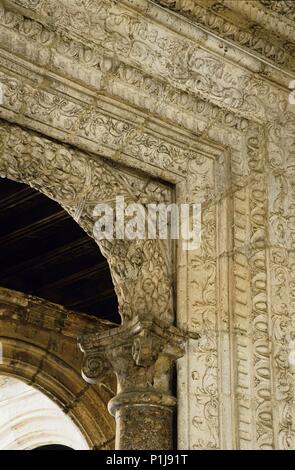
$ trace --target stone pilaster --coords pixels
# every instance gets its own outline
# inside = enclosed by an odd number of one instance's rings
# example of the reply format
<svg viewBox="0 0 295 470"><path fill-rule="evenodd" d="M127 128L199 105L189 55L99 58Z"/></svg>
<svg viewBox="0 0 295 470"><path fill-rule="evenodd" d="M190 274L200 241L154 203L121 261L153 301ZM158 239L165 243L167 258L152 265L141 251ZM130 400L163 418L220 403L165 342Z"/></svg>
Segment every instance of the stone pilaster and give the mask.
<svg viewBox="0 0 295 470"><path fill-rule="evenodd" d="M109 403L109 410L116 420L116 449L127 450L141 450L146 449L165 450L172 449L172 427L173 411L176 404L176 398L171 395L171 371L173 362L184 354L184 348L186 337L174 327L154 319L144 319L137 317L131 321L118 328L111 330L106 334L90 334L79 339L79 345L84 354L84 360L82 368L82 374L85 380L91 383L103 381L105 377L110 371L114 371L117 377L117 394Z"/></svg>

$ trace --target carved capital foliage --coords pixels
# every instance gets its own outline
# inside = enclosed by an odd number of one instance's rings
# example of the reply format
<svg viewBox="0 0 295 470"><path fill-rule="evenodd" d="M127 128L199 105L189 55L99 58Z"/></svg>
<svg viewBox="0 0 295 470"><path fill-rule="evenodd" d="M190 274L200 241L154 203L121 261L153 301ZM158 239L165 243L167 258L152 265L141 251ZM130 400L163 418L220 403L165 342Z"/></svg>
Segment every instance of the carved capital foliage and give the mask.
<svg viewBox="0 0 295 470"><path fill-rule="evenodd" d="M134 399L134 393L144 394L150 392L154 394L169 393L169 376L172 363L184 355L185 349L186 336L177 329L161 321L142 316L138 316L131 321L126 323L122 326L112 330L105 334L95 333L79 338L79 345L84 354L84 359L82 367L82 374L86 381L93 383L103 381L106 375L114 371L118 380L118 393L131 393Z"/></svg>
<svg viewBox="0 0 295 470"><path fill-rule="evenodd" d="M153 201L171 196L163 185L148 181L141 177L136 177L114 167L101 159L92 157L67 146L53 142L34 133L2 122L0 126L0 176L5 177L28 184L61 204L91 237L94 237L93 229L96 219L92 212L97 203L115 201L116 196L123 196L129 201ZM172 317L171 291L172 287L169 263L165 245L156 240L142 240L136 241L122 240L104 241L99 242L102 252L108 259L123 319L130 319L142 310L170 321Z"/></svg>

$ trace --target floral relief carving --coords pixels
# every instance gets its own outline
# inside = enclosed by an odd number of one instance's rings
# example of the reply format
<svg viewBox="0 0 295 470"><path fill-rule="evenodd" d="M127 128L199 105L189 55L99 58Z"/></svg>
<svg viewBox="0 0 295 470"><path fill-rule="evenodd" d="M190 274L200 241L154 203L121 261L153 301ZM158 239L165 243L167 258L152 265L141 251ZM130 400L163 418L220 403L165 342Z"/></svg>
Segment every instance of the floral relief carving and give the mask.
<svg viewBox="0 0 295 470"><path fill-rule="evenodd" d="M279 44L271 39L273 38L262 28L249 22L246 26L241 27L241 25L236 23L236 19L233 15L229 20L230 10L226 5L218 4L221 8L215 9L213 4L211 9L206 8L207 5L202 5L192 0L158 0L159 4L166 6L186 16L207 28L216 32L225 38L233 41L256 52L280 65L292 66L291 58L288 52L284 47L284 43ZM276 11L281 12L278 6ZM224 16L223 11L227 13Z"/></svg>
<svg viewBox="0 0 295 470"><path fill-rule="evenodd" d="M168 110L177 98L177 107L182 106L187 112L193 105L201 112L217 113L207 102L210 94L210 101L215 101L215 105L223 107L228 111L232 106L234 113L243 113L252 118L257 116L262 118L272 113L284 112L287 105L287 93L278 93L277 89L268 85L263 79L259 80L248 74L235 74L236 78L232 78L231 68L200 50L198 52L194 46L184 53L180 43L179 62L173 55L173 63L180 63L187 76L185 80L177 76L171 86L150 75L143 74L138 68L133 68L121 62L108 77L105 85L112 94L123 93L124 97L128 94L128 100L134 100L134 94L131 89L126 90L126 81L140 76L140 83L137 89L137 93L148 87L145 99L141 99L141 105L146 107L147 99L152 99L151 93L155 87L161 95L161 99L165 101L165 107L158 108L158 98L154 105L154 111L165 113L165 118L170 117L172 112L174 120L176 113ZM75 59L79 64L83 64L83 57L89 57L96 56L93 66L90 58L88 65L84 62L86 68L85 72L89 75L89 65L96 67L96 76L100 75L96 65L110 61L111 70L114 58L105 56L102 51L96 50L81 53L77 52L84 47L83 42L76 44L74 39L69 37L67 41L71 57ZM14 13L2 10L0 17L7 18L6 27L20 26L24 20L21 16ZM196 91L197 95L192 96L193 90L189 87L197 85L199 80L193 75L189 79L188 71L192 68L200 76L200 84L204 82L204 76L215 77L219 80L217 85L213 84L214 77L210 79L205 87L201 86ZM245 125L245 120L238 124L236 116L221 113L217 118L226 119L226 124ZM196 119L193 126L204 130L205 124ZM63 44L64 36L55 38L54 44ZM46 38L53 32L47 28L42 37ZM173 76L170 69L167 73L161 74L163 78ZM36 23L36 28L32 26L33 30L40 31L40 24ZM29 34L29 38L39 38L38 34ZM181 124L188 124L188 119L184 120L181 116ZM175 52L176 48L171 46L171 50ZM116 77L121 77L118 84ZM100 81L95 79L98 87ZM204 101L199 99L203 94ZM56 69L60 72L61 66ZM184 89L181 83L185 83ZM243 89L243 96L240 94ZM28 20L32 24L33 20ZM25 31L29 30L26 26Z"/></svg>
<svg viewBox="0 0 295 470"><path fill-rule="evenodd" d="M96 109L82 104L72 102L64 96L43 91L35 91L31 85L23 85L19 79L11 78L0 71L0 82L4 87L5 102L4 106L17 112L23 112L27 116L33 119L39 119L48 124L52 124L68 133L74 132L92 141L116 150L121 150L133 157L139 158L155 166L161 164L164 169L170 168L179 173L186 174L185 164L187 160L194 157L194 152L179 147L138 129L133 125L123 120L116 119L102 113Z"/></svg>
<svg viewBox="0 0 295 470"><path fill-rule="evenodd" d="M144 17L130 11L126 12L123 5L116 4L108 0L87 3L87 9L79 3L57 2L50 1L42 5L42 12L46 12L47 18L54 22L55 27L58 31L63 28L67 35L77 32L83 36L85 30L90 31L96 47L91 52L89 44L84 50L83 42L79 43L75 40L58 38L57 42L63 47L68 44L69 55L85 65L105 68L104 63L110 61L108 69L112 70L112 74L120 66L113 68L113 61L117 62L116 57L129 65L129 69L135 74L135 69L130 67L136 63L148 76L161 77L171 85L207 99L210 94L210 100L220 107L253 115L253 109L256 113L261 114L261 100L245 90L245 81L254 81L252 75L237 72L233 78L230 66L199 49L192 42L182 39L171 33L165 33L157 26L146 21ZM12 14L15 25L19 25L23 22L20 16ZM37 38L40 25L38 25L33 37ZM99 61L97 53L101 56ZM270 100L266 99L264 105ZM276 107L272 106L274 113ZM44 33L44 38L49 35ZM7 26L11 25L11 19Z"/></svg>
<svg viewBox="0 0 295 470"><path fill-rule="evenodd" d="M104 162L67 147L48 140L14 126L6 125L2 123L0 127L1 134L0 159L0 176L6 177L29 184L61 204L92 237L95 220L93 210L96 204L104 201L115 200L117 195L124 196L129 199L133 197L132 188L128 186L128 176L118 170L114 174L114 169ZM136 314L156 315L167 321L172 321L172 283L168 258L165 255L165 246L156 246L159 242L154 240L126 241L116 240L112 242L105 240L100 243L101 249L109 262L115 287L119 300L121 316L125 320L130 319Z"/></svg>
<svg viewBox="0 0 295 470"><path fill-rule="evenodd" d="M294 120L291 114L285 116L286 121L284 127L275 122L269 129L269 141L268 146L270 158L270 168L268 182L270 188L269 195L269 226L271 246L270 255L270 279L272 292L271 301L271 320L273 335L273 378L276 392L274 397L276 405L275 416L278 422L278 448L286 450L294 449L295 444L294 421L294 373L293 366L289 359L290 346L294 340L294 258L294 227L293 220L295 195L294 190Z"/></svg>
<svg viewBox="0 0 295 470"><path fill-rule="evenodd" d="M40 9L34 0L14 2L35 9L34 15L23 16L21 9L0 5L1 62L0 81L4 88L5 102L0 108L2 117L11 121L19 119L23 126L36 127L56 139L62 134L64 141L86 150L90 142L93 156L14 127L0 125L0 174L25 181L61 203L91 236L94 222L93 209L96 201L113 201L118 192L130 201L173 201L174 190L154 176L176 185L176 201L202 202L203 239L200 249L180 259L177 269L178 298L177 319L188 330L196 331L202 336L198 345L192 342L182 374L186 379L179 415L186 414L187 421L181 425L183 434L190 434L189 448L289 449L294 448L294 375L288 363L288 344L294 339L295 193L295 118L288 101L288 70L294 70L293 46L286 40L293 35L291 2L281 0L279 9L270 1L216 3L210 8L200 0L161 0L150 5L149 15L131 1L91 0L87 2L44 0ZM123 319L129 321L137 314L159 316L168 323L173 317L171 288L175 275L171 270L172 252L165 244L148 241L129 242L117 240L100 242L100 248L109 261ZM256 18L263 11L279 25L280 37L271 34ZM147 342L134 347L135 358L146 364ZM103 364L94 360L89 367L95 376L104 374ZM25 66L8 58L9 54L24 57ZM169 8L191 19L191 24L170 12ZM243 26L236 22L238 9L243 10ZM118 165L124 164L131 166L137 164L135 172ZM179 31L165 20L172 17ZM50 70L52 76L43 79L44 70ZM113 158L113 163L103 160L100 155Z"/></svg>
<svg viewBox="0 0 295 470"><path fill-rule="evenodd" d="M274 2L270 0L259 0L260 3L264 6L271 9L273 11L285 16L289 19L295 21L295 15L294 4L292 0L281 0Z"/></svg>

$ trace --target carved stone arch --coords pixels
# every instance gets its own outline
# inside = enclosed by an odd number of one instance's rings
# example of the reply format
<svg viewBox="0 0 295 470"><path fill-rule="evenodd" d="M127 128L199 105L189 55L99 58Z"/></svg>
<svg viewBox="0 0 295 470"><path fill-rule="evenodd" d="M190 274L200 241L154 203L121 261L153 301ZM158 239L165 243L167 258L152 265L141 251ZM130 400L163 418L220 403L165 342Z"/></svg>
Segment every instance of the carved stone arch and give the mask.
<svg viewBox="0 0 295 470"><path fill-rule="evenodd" d="M101 158L95 157L63 144L45 138L34 132L0 121L0 176L28 184L60 204L92 238L95 221L93 210L98 203L107 202L113 204L118 196L124 196L125 200L130 202L157 202L166 198L165 189L161 190L153 183L143 177L132 176ZM119 309L123 320L129 320L139 314L154 316L170 322L173 318L172 305L172 278L169 258L165 245L157 240L105 240L98 243L109 264L119 304Z"/></svg>
<svg viewBox="0 0 295 470"><path fill-rule="evenodd" d="M112 449L114 445L114 423L107 410L107 404L109 400L115 393L115 379L113 375L109 375L103 384L96 386L90 386L85 383L81 376L82 355L77 347L77 342L76 338L80 331L106 331L110 326L94 318L86 315L76 314L50 302L0 287L0 319L1 323L0 340L0 374L17 378L38 389L55 402L76 424L86 439L90 448L101 449Z"/></svg>
<svg viewBox="0 0 295 470"><path fill-rule="evenodd" d="M81 376L81 371L73 369L64 361L47 352L47 359L52 365L58 362L60 371L58 379L52 380L52 376L48 376L46 372L38 369L38 365L44 354L44 349L16 338L1 337L2 346L7 353L4 357L4 363L0 365L0 370L1 374L17 378L23 381L29 385L32 385L58 404L63 411L70 416L85 437L90 447L98 449L112 449L114 445L114 434L111 436L112 425L112 421L107 409L107 405L93 388L87 393L79 399L78 404L71 409L67 408L69 402L73 400L74 395L79 387L85 387L84 382Z"/></svg>

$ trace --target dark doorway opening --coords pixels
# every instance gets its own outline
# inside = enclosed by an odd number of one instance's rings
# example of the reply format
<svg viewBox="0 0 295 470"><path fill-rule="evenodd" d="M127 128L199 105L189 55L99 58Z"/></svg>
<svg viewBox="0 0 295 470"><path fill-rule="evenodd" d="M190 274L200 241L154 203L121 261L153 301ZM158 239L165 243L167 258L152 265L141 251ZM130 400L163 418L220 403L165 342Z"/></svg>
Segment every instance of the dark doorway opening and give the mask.
<svg viewBox="0 0 295 470"><path fill-rule="evenodd" d="M71 310L88 314L120 324L117 299L114 289L108 264L95 243L60 205L28 186L5 179L0 179L0 286L37 296L62 305Z"/></svg>

